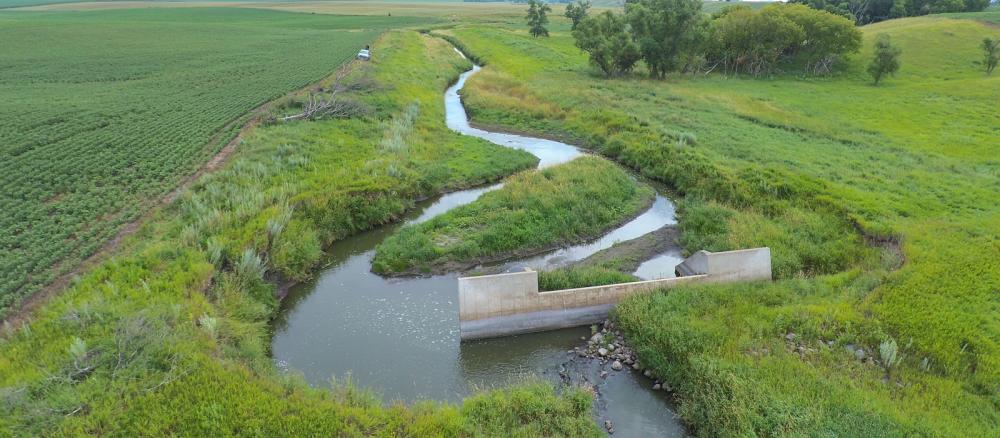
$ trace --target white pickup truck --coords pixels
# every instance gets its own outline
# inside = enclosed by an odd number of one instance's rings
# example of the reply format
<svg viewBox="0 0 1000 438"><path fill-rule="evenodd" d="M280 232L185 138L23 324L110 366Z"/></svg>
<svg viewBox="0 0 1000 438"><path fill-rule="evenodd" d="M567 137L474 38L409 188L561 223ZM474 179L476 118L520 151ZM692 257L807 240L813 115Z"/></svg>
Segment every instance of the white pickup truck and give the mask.
<svg viewBox="0 0 1000 438"><path fill-rule="evenodd" d="M357 55L357 59L367 61L371 59L371 54L369 49L361 49Z"/></svg>

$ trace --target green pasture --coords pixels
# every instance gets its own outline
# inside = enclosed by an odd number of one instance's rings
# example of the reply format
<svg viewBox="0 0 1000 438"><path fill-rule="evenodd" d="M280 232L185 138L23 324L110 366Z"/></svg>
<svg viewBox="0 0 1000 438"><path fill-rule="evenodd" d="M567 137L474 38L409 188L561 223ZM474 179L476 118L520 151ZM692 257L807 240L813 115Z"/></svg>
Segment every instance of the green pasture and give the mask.
<svg viewBox="0 0 1000 438"><path fill-rule="evenodd" d="M989 435L1000 426L1000 322L997 305L1000 288L1000 170L997 118L1000 78L985 76L978 63L982 38L1000 34L1000 29L978 21L938 17L886 21L864 28L866 47L831 76L805 78L792 71L760 79L715 74L673 75L662 81L648 79L643 68L625 79L605 80L574 45L569 33L557 30L550 38L530 38L524 26L458 26L447 32L488 64L467 86L466 101L475 122L543 133L586 145L674 188L680 195L681 242L687 251L769 246L774 253L775 284L686 288L627 300L616 314L644 361L677 390L682 418L704 435ZM871 42L877 33L888 33L903 49L901 71L877 88L864 73ZM883 363L879 347L893 340L903 363L890 368ZM863 348L869 360L861 363L846 347Z"/></svg>

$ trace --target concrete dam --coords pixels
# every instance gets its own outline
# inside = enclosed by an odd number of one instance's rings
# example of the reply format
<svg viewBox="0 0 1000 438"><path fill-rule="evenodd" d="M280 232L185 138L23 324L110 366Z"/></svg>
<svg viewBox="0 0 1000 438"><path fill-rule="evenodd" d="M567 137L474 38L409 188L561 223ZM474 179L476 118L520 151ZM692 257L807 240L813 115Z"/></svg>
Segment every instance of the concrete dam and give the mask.
<svg viewBox="0 0 1000 438"><path fill-rule="evenodd" d="M772 280L770 249L766 247L722 252L699 251L686 259L675 268L678 277L562 290L540 292L538 286L538 272L530 269L519 272L458 278L460 331L462 341L551 330L592 324L603 320L618 301L633 294L698 283Z"/></svg>

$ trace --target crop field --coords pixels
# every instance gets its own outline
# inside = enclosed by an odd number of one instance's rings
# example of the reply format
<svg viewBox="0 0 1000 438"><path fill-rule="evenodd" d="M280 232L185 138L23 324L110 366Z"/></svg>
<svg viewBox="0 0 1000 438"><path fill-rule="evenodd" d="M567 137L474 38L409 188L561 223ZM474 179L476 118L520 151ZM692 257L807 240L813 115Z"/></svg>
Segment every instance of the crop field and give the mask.
<svg viewBox="0 0 1000 438"><path fill-rule="evenodd" d="M536 132L584 144L679 191L681 241L687 251L771 246L777 282L757 287L708 286L637 297L619 306L617 317L641 355L677 392L682 418L703 435L771 435L788 434L988 436L1000 428L1000 322L997 306L1000 283L1000 170L997 115L1000 75L986 76L979 64L981 39L1000 35L997 27L968 19L925 17L889 21L865 27L865 47L832 77L803 78L792 72L759 79L718 74L647 79L644 68L623 79L603 80L559 21L550 26L551 38L531 38L525 26L461 26L445 31L488 64L466 87L466 102L474 122ZM887 32L903 50L900 74L874 88L864 70L874 35ZM871 361L890 340L897 345L903 361L890 370ZM956 18L990 18L990 12Z"/></svg>
<svg viewBox="0 0 1000 438"><path fill-rule="evenodd" d="M273 275L308 277L319 263L323 247L345 236L398 218L415 200L443 191L494 181L536 164L532 155L453 133L445 127L442 89L469 65L442 41L415 33L390 31L373 45L378 58L354 71L348 82L381 92L352 91L351 98L368 105L372 111L347 118L256 127L225 168L202 177L173 204L159 212L122 246L121 252L88 272L34 314L29 323L18 328L6 324L0 332L0 436L76 436L80 435L163 436L363 436L597 436L589 393L571 388L558 394L544 382L478 394L459 406L426 402L414 406L386 405L377 396L342 379L329 388L314 389L295 376L280 374L268 356L268 322L277 308Z"/></svg>
<svg viewBox="0 0 1000 438"><path fill-rule="evenodd" d="M232 8L98 11L90 12L0 12L0 55L4 64L0 74L0 152L4 157L0 164L0 308L4 309L71 269L116 233L123 224L134 220L235 136L252 108L328 75L384 29L427 21L400 17L339 17Z"/></svg>
<svg viewBox="0 0 1000 438"><path fill-rule="evenodd" d="M487 64L462 91L474 123L559 138L591 149L669 187L678 207L678 238L685 251L771 246L776 281L749 285L703 285L634 297L620 304L613 316L642 363L673 390L679 414L691 433L708 436L994 436L1000 428L1000 100L1000 74L984 75L979 64L983 37L1000 37L999 11L891 20L864 27L864 48L830 76L804 77L792 71L756 78L713 73L650 79L643 64L624 78L604 79L575 45L558 5L550 16L551 39L528 36L523 5L335 1L267 3L262 10L225 7L229 2L171 2L149 10L150 2L71 3L0 11L0 271L0 319L11 306L79 263L129 222L142 217L141 226L108 258L86 269L27 316L0 324L0 436L601 436L589 390L531 382L476 394L461 403L388 403L339 375L324 389L277 370L269 354L269 321L278 312L277 285L311 278L325 261L324 249L351 235L397 220L421 198L515 176L542 199L556 194L537 175L534 156L449 131L444 122L442 90L471 65L436 35L446 35ZM230 160L182 189L173 204L151 207L236 136L255 108L329 76L362 45L374 42L375 59L352 69L345 95L357 110L342 118L257 126L247 131ZM427 248L419 233L475 240L487 227L460 227L499 205L502 192L387 239L406 259ZM546 273L540 280L545 290L632 279L627 256ZM887 33L903 50L901 71L875 88L865 73L875 34ZM629 215L649 194L620 186L602 195L618 202L599 222ZM576 170L580 190L611 178L593 169ZM510 233L498 232L479 246L493 253ZM282 111L301 106L302 92L275 102ZM51 3L44 0L0 0L0 8ZM556 241L569 238L545 223L530 223ZM886 366L884 349L890 340L901 361ZM400 27L432 28L430 35Z"/></svg>

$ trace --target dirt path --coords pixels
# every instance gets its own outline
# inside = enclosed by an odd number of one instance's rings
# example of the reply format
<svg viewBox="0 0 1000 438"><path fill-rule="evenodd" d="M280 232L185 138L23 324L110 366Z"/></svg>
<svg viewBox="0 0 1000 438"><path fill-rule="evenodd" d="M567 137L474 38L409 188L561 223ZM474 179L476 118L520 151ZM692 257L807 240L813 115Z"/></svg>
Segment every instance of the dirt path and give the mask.
<svg viewBox="0 0 1000 438"><path fill-rule="evenodd" d="M118 233L92 254L72 269L56 278L53 282L27 297L0 322L11 327L17 327L26 322L35 311L67 287L73 278L109 259L122 245L126 238L136 233L142 225L172 203L197 180L207 173L215 171L225 165L243 140L260 122L262 116L278 98L264 103L249 112L249 117L240 116L219 129L205 144L210 145L215 144L237 124L243 121L243 125L235 137L195 171L181 180L175 188L163 196L146 204L142 210L147 211L136 219L122 226ZM337 68L335 72L285 95L281 97L295 95L325 82L345 69L353 69L354 61L349 62Z"/></svg>

